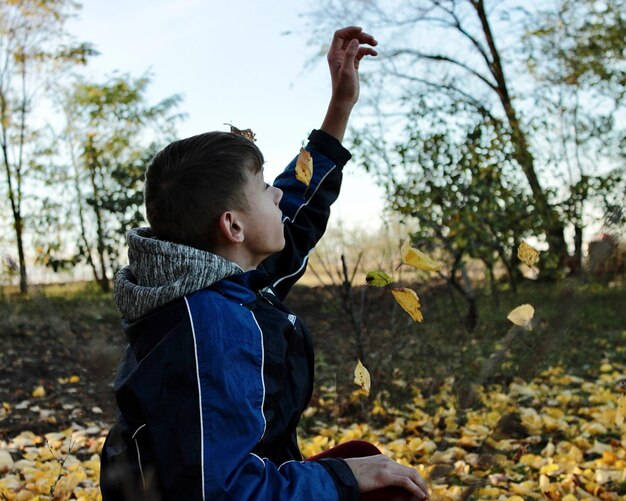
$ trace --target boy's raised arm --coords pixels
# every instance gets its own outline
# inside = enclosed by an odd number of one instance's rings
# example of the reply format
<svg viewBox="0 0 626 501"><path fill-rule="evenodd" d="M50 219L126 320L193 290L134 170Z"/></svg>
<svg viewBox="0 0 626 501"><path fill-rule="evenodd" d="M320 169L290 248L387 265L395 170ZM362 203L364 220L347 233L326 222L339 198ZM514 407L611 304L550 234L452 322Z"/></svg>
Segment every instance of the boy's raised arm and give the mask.
<svg viewBox="0 0 626 501"><path fill-rule="evenodd" d="M321 129L342 143L350 114L359 96L359 79L358 70L361 59L366 55L377 56L377 51L363 44L374 46L378 43L372 36L362 31L360 27L351 26L335 31L327 57L331 76L332 88L331 99Z"/></svg>
<svg viewBox="0 0 626 501"><path fill-rule="evenodd" d="M282 190L284 194L280 205L285 225L285 248L281 252L270 257L261 264L261 268L273 278L273 285L280 297L284 298L292 286L305 271L308 256L325 231L332 203L337 199L342 179L342 167L350 158L350 153L341 145L350 115L359 95L359 79L358 70L361 59L367 55L374 56L378 54L372 47L378 43L371 35L364 33L360 27L346 27L335 32L327 57L331 76L332 94L321 128L310 135L307 147L313 158L313 177L308 187L295 178L295 158L273 184Z"/></svg>

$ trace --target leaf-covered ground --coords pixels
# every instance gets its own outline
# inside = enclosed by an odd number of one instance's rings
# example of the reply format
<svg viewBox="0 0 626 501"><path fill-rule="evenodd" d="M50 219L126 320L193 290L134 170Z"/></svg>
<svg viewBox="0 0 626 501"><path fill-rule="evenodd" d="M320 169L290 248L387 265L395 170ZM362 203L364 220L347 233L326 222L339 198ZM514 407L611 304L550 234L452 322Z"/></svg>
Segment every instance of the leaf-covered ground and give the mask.
<svg viewBox="0 0 626 501"><path fill-rule="evenodd" d="M372 377L372 391L368 398L351 383L357 358L353 328L335 290L295 289L289 305L302 315L315 337L317 354L317 389L301 423L301 446L306 457L343 441L360 438L372 441L396 460L415 466L429 479L433 499L498 499L609 500L626 499L626 425L616 425L617 404L622 392L619 381L626 373L626 337L623 314L623 289L591 286L529 286L516 295L504 293L497 302L486 296L481 299L479 328L470 335L462 327L463 305L442 289L423 290L417 289L424 306L425 324L415 325L389 300L368 289L362 334L368 368ZM110 390L113 369L122 344L117 317L108 296L81 291L75 294L46 295L27 301L0 299L1 330L0 403L0 499L98 499L99 452L113 415ZM512 332L505 315L515 305L532 302L538 311L536 330Z"/></svg>

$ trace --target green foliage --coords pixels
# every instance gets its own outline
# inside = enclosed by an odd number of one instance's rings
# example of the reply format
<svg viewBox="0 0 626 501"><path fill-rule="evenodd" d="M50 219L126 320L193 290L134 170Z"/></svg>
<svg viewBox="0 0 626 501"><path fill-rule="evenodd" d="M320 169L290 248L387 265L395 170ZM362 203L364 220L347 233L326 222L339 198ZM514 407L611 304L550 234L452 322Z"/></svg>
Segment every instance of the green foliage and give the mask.
<svg viewBox="0 0 626 501"><path fill-rule="evenodd" d="M371 27L384 43L385 58L363 79L372 95L368 114L357 131L354 145L366 169L377 174L387 189L392 206L407 218L418 218L426 242L436 247L450 235L450 226L460 226L453 234L460 241L447 243L456 253L463 249L488 262L497 251L496 234L502 239L502 247L511 247L518 235L534 232L550 246L540 273L559 277L568 260L564 228L573 225L577 236L582 234L583 215L605 207L604 199L618 199L619 183L609 171L623 163L623 124L617 118L624 92L624 0L593 1L557 0L522 7L519 2L449 1L421 0L409 3L392 0L374 0L370 2L326 0L311 15L317 26L342 19ZM455 210L459 221L450 222Z"/></svg>
<svg viewBox="0 0 626 501"><path fill-rule="evenodd" d="M407 220L415 219L419 223L412 239L418 248L428 250L437 249L445 255L454 274L454 263L470 257L482 260L491 269L500 259L512 274L517 261L515 251L521 239L539 231L543 224L542 216L534 210L532 195L522 185L511 149L508 132L501 122L476 114L457 114L458 124L454 129L442 117L423 112L426 108L419 105L409 115L405 129L400 137L382 152L374 134L359 136L361 160L367 165L387 165L387 171L376 170L378 176L385 181L393 210Z"/></svg>
<svg viewBox="0 0 626 501"><path fill-rule="evenodd" d="M64 261L74 263L82 259L91 265L96 280L106 289L109 277L117 266L119 248L123 245L125 235L130 227L141 225L145 221L141 209L143 201L143 178L146 165L162 144L173 139L175 123L182 116L174 111L181 99L177 94L154 104L147 103L146 94L151 79L147 76L134 79L124 75L117 75L100 84L78 80L67 94L64 105L67 122L65 133L69 156L73 160L70 169L71 175L57 179L73 194L71 201L72 209L68 216L79 245L75 256ZM58 249L59 254L71 252L66 246ZM64 165L57 170L68 170Z"/></svg>
<svg viewBox="0 0 626 501"><path fill-rule="evenodd" d="M97 53L89 43L74 44L65 30L65 24L78 5L70 0L43 1L39 0L11 0L0 3L0 146L2 165L5 177L7 198L12 220L18 257L21 291L26 292L28 283L24 247L24 239L27 221L23 202L32 190L31 166L36 156L36 144L40 132L33 126L31 114L45 98L50 96L52 86L60 76L77 64L85 64L88 58Z"/></svg>

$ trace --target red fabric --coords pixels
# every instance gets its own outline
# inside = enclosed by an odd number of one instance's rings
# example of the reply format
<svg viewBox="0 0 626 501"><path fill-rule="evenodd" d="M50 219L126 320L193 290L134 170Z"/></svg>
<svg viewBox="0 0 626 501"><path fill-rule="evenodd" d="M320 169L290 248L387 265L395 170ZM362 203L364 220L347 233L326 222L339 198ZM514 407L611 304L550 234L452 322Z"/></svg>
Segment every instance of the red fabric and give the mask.
<svg viewBox="0 0 626 501"><path fill-rule="evenodd" d="M343 443L307 459L307 461L316 460L324 458L339 458L344 459L348 458L365 457L381 454L380 450L374 445L366 441L359 440L356 440ZM360 501L408 501L416 498L402 488L395 487L388 487L360 494Z"/></svg>

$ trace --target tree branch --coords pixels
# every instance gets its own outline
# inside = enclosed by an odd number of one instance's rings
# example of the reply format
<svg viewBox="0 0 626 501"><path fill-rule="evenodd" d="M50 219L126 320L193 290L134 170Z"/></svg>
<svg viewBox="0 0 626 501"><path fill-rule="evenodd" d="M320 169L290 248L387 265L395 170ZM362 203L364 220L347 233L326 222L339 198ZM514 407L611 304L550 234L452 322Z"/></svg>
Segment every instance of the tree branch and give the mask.
<svg viewBox="0 0 626 501"><path fill-rule="evenodd" d="M398 49L390 54L391 57L406 55L414 56L419 59L423 59L446 62L459 67L481 80L493 90L497 91L497 85L488 80L488 78L472 68L466 65L466 64L451 57L439 54L429 54L419 51L411 49Z"/></svg>

